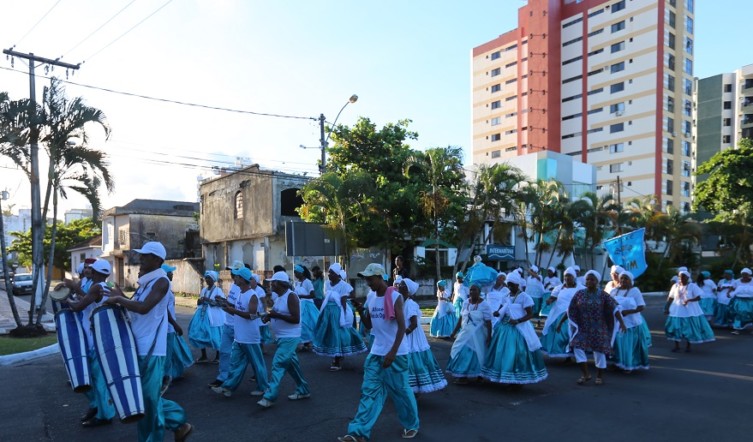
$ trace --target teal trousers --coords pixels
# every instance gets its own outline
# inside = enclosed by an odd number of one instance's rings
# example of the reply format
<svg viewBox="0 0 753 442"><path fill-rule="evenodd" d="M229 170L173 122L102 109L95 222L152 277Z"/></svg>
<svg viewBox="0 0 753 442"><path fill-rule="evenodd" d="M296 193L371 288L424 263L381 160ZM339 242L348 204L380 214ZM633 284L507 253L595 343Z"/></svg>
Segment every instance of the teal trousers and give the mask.
<svg viewBox="0 0 753 442"><path fill-rule="evenodd" d="M164 370L165 356L150 356L148 359L139 355L138 360L141 375L142 393L144 398L145 416L137 422L139 442L163 442L165 429L175 432L186 420L185 410L176 403L162 398L160 394Z"/></svg>
<svg viewBox="0 0 753 442"><path fill-rule="evenodd" d="M277 349L273 357L270 384L264 395L267 400L274 401L278 398L280 384L286 372L291 375L296 385L296 393L301 394L309 394L308 383L304 380L296 350L301 340L300 338L279 338L277 341Z"/></svg>

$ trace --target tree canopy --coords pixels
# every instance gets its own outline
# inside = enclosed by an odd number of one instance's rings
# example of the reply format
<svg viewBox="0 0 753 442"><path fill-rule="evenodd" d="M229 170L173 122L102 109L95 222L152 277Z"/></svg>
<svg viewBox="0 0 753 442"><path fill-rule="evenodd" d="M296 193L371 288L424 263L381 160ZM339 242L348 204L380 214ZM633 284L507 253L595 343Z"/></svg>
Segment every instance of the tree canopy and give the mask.
<svg viewBox="0 0 753 442"><path fill-rule="evenodd" d="M56 268L65 269L70 268L71 264L70 254L67 250L78 244L93 238L101 234L101 229L100 225L90 218L75 220L67 224L57 221L56 237L53 264ZM32 245L31 230L24 232L11 232L11 235L15 238L8 250L17 252L19 264L26 267L32 266L32 258L31 249ZM46 229L44 241L45 257L49 256L49 249L52 242L52 229Z"/></svg>
<svg viewBox="0 0 753 442"><path fill-rule="evenodd" d="M715 215L715 220L750 225L753 220L753 159L753 140L745 138L741 141L736 149L727 149L717 153L709 160L698 167L697 175L707 174L706 179L698 183L695 188L693 204L695 210L703 209Z"/></svg>

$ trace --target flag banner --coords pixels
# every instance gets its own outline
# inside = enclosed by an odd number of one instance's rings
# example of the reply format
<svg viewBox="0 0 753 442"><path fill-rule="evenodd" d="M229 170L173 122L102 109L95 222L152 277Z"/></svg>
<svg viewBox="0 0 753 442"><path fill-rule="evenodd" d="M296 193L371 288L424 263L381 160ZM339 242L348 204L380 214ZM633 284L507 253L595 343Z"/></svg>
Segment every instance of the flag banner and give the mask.
<svg viewBox="0 0 753 442"><path fill-rule="evenodd" d="M611 260L616 264L631 272L635 278L643 274L647 268L645 257L645 241L644 243L645 227L635 231L609 239L608 241L603 242L603 246L609 255Z"/></svg>

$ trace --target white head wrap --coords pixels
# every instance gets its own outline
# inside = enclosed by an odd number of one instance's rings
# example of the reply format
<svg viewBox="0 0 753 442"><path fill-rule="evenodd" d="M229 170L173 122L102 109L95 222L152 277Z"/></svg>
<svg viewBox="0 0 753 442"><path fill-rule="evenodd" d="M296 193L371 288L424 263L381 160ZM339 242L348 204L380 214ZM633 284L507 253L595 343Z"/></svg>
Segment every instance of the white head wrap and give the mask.
<svg viewBox="0 0 753 442"><path fill-rule="evenodd" d="M631 286L634 282L634 277L632 273L628 271L624 271L620 273L620 278L624 277L623 276L627 277L630 280Z"/></svg>
<svg viewBox="0 0 753 442"><path fill-rule="evenodd" d="M516 272L512 272L507 276L506 281L507 284L515 284L519 286L524 286L525 282L521 276Z"/></svg>
<svg viewBox="0 0 753 442"><path fill-rule="evenodd" d="M405 284L407 288L410 295L413 296L417 291L419 287L419 284L408 278L404 278L400 281Z"/></svg>
<svg viewBox="0 0 753 442"><path fill-rule="evenodd" d="M601 280L601 274L598 272L594 270L588 270L590 271L586 272L584 277L586 278L590 275L592 275L596 278L597 282L600 282Z"/></svg>
<svg viewBox="0 0 753 442"><path fill-rule="evenodd" d="M610 270L610 273L621 275L625 270L624 268L618 265L613 265Z"/></svg>
<svg viewBox="0 0 753 442"><path fill-rule="evenodd" d="M576 270L572 267L568 267L564 272L563 276L568 274L574 277L575 278L577 278L577 274Z"/></svg>
<svg viewBox="0 0 753 442"><path fill-rule="evenodd" d="M743 274L753 275L753 271L750 270L752 269L745 267L747 268L743 268L740 272L741 276Z"/></svg>
<svg viewBox="0 0 753 442"><path fill-rule="evenodd" d="M335 263L331 264L328 270L330 272L334 272L334 273L339 275L342 269L342 268L339 263Z"/></svg>

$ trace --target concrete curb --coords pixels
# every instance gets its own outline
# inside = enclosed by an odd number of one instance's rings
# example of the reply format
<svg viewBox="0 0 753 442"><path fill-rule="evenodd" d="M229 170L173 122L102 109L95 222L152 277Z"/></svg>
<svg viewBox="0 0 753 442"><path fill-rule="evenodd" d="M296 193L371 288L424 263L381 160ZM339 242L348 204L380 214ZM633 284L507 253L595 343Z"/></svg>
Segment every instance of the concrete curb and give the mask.
<svg viewBox="0 0 753 442"><path fill-rule="evenodd" d="M60 348L58 343L35 350L27 352L0 356L0 366L8 366L15 365L54 354L60 352Z"/></svg>

